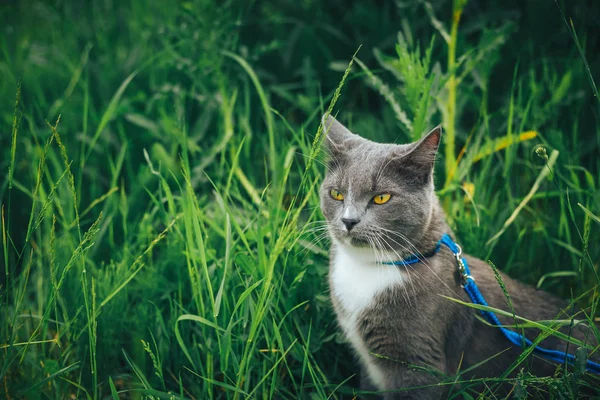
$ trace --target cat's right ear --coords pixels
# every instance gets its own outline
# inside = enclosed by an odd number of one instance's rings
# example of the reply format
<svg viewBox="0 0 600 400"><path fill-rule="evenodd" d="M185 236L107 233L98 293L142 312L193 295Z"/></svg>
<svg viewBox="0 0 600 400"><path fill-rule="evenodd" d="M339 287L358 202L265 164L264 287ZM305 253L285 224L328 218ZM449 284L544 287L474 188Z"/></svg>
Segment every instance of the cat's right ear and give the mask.
<svg viewBox="0 0 600 400"><path fill-rule="evenodd" d="M322 116L323 132L325 136L324 142L327 148L330 152L334 156L347 152L350 148L361 140L360 136L354 134L332 116L327 113Z"/></svg>

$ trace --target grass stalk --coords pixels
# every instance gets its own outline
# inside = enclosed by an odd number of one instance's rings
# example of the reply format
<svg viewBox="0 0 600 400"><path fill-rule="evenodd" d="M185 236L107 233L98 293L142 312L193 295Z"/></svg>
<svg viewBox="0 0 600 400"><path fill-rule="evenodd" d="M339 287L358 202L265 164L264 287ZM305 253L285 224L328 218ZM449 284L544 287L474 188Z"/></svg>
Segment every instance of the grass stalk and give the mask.
<svg viewBox="0 0 600 400"><path fill-rule="evenodd" d="M453 0L453 6L452 21L450 35L450 39L448 43L448 48L447 67L449 76L446 85L448 96L446 104L444 142L444 154L445 162L446 182L445 186L448 186L454 176L456 167L455 145L456 129L456 101L457 89L456 66L456 51L458 39L458 29L463 9L467 2L466 0Z"/></svg>

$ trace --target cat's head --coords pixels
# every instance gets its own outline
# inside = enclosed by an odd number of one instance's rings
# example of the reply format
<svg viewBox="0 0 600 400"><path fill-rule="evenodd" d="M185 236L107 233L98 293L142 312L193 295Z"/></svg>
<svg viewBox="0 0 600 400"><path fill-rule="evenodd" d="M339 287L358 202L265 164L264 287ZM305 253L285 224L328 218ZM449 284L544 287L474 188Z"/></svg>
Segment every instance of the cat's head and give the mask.
<svg viewBox="0 0 600 400"><path fill-rule="evenodd" d="M400 253L411 253L410 244L417 242L428 230L432 215L433 207L437 206L433 182L433 169L441 134L441 127L436 127L417 142L403 145L375 143L352 133L334 118L329 116L323 119L325 137L324 142L329 161L326 175L320 189L320 202L322 211L328 222L330 234L339 244L354 247L368 247Z"/></svg>

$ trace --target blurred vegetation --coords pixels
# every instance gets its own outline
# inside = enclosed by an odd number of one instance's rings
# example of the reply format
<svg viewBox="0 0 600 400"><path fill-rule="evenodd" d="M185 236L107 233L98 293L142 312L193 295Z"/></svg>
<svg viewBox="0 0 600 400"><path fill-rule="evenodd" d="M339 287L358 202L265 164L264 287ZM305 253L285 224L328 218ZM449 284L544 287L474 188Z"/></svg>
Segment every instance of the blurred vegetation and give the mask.
<svg viewBox="0 0 600 400"><path fill-rule="evenodd" d="M0 186L3 272L0 279L0 398L184 397L189 398L317 398L351 396L358 385L352 356L338 333L327 293L327 251L316 192L324 170L317 155L320 116L335 99L334 113L354 131L376 141L406 143L441 122L445 130L435 183L449 220L465 250L491 262L512 276L579 303L594 321L597 304L600 207L600 101L594 81L600 70L600 2L508 1L223 1L39 1L0 4ZM575 398L581 385L599 385L598 377L582 382L582 371L559 369L555 377L540 380L528 375L526 362L513 380L517 396L537 398ZM464 377L451 395L467 399L477 397L481 388ZM498 382L491 379L483 396L492 397Z"/></svg>

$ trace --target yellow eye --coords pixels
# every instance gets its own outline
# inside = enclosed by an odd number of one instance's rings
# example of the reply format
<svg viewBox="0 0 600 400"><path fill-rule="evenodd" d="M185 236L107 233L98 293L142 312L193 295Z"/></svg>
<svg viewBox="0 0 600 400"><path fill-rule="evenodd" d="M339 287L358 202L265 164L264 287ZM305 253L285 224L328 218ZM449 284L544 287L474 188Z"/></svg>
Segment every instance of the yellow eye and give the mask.
<svg viewBox="0 0 600 400"><path fill-rule="evenodd" d="M388 202L390 200L391 196L390 194L380 194L375 196L374 195L373 202L376 204L384 204Z"/></svg>
<svg viewBox="0 0 600 400"><path fill-rule="evenodd" d="M344 197L339 191L335 189L331 189L330 194L332 198L336 200L341 201L345 198Z"/></svg>

